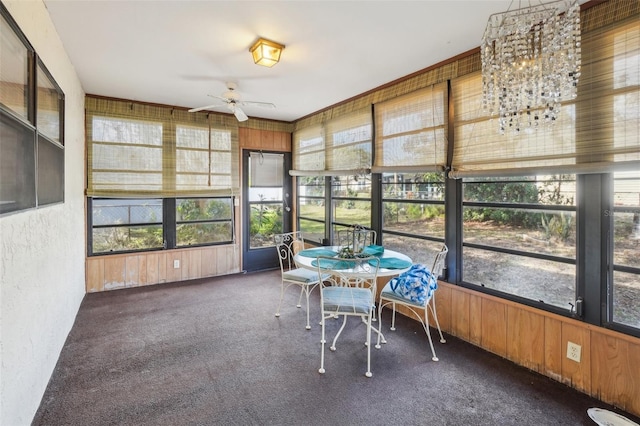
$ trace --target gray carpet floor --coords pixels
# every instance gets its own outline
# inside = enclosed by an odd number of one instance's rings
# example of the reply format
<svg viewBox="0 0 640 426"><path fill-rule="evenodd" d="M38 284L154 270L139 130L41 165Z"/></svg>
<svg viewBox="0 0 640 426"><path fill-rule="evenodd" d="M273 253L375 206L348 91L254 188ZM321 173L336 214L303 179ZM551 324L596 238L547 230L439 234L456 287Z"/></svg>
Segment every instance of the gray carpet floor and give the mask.
<svg viewBox="0 0 640 426"><path fill-rule="evenodd" d="M448 335L445 345L434 339L440 362L431 362L427 339L419 323L399 316L396 332L389 331L390 311L382 318L387 344L372 350L372 378L366 378L365 325L352 318L333 353L327 350L324 376L318 373L320 358L319 294L315 289L311 300L312 331L305 330L305 309L294 308L299 294L293 287L288 290L280 319L274 316L279 294L279 270L91 294L85 297L32 425L378 425L395 424L418 425L594 425L585 411L590 407L600 407L614 411L638 422L638 419L577 391ZM341 321L329 320L327 330L331 338Z"/></svg>

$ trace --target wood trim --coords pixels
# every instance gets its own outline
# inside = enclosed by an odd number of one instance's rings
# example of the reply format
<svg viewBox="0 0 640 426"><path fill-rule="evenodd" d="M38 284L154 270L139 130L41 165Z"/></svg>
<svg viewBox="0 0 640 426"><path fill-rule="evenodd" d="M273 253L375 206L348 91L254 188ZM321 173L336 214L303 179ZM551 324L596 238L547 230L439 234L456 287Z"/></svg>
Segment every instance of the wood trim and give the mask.
<svg viewBox="0 0 640 426"><path fill-rule="evenodd" d="M86 293L106 291L115 289L135 287L202 278L235 273L240 272L239 248L231 245L196 248L178 249L164 252L152 252L91 257L86 259ZM179 260L181 266L177 269L173 267L175 260Z"/></svg>
<svg viewBox="0 0 640 426"><path fill-rule="evenodd" d="M274 131L249 128L239 128L239 133L240 149L251 149L281 152L291 152L291 133L280 131Z"/></svg>

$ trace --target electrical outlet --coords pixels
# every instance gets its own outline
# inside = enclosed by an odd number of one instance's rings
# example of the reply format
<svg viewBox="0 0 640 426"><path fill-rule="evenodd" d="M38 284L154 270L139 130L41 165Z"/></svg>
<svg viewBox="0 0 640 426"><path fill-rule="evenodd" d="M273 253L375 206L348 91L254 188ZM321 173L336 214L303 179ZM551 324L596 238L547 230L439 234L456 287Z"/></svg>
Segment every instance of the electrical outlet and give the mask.
<svg viewBox="0 0 640 426"><path fill-rule="evenodd" d="M580 362L581 356L581 346L577 344L570 341L569 340L567 347L567 358L568 358L576 362Z"/></svg>
<svg viewBox="0 0 640 426"><path fill-rule="evenodd" d="M179 259L175 259L174 262L174 269L176 269L180 268L180 261Z"/></svg>

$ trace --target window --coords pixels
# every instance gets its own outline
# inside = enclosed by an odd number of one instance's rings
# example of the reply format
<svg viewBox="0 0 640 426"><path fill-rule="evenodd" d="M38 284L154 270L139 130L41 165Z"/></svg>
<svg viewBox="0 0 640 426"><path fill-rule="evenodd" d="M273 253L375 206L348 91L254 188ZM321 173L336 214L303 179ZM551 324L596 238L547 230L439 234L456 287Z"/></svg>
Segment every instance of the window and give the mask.
<svg viewBox="0 0 640 426"><path fill-rule="evenodd" d="M105 195L122 192L141 195L150 192L161 192L163 183L163 145L162 141L163 125L159 122L94 115L91 120L89 128L89 137L92 142L89 146L88 185L92 192Z"/></svg>
<svg viewBox="0 0 640 426"><path fill-rule="evenodd" d="M4 6L0 5L0 50L2 54L2 61L0 61L0 102L1 106L26 121L30 121L29 100L33 98L33 88L29 83L29 77L32 73L31 69L33 50L8 14Z"/></svg>
<svg viewBox="0 0 640 426"><path fill-rule="evenodd" d="M371 109L367 107L345 115L329 120L321 125L313 125L294 131L293 138L293 169L292 174L298 176L315 176L319 175L330 176L353 174L368 172L372 164L372 122Z"/></svg>
<svg viewBox="0 0 640 426"><path fill-rule="evenodd" d="M202 113L191 113L166 107L148 105L136 102L86 97L88 169L87 192L89 196L114 197L136 197L230 196L239 192L238 127L234 117Z"/></svg>
<svg viewBox="0 0 640 426"><path fill-rule="evenodd" d="M0 113L0 214L32 208L36 206L35 181L35 158L34 133L32 129L7 115Z"/></svg>
<svg viewBox="0 0 640 426"><path fill-rule="evenodd" d="M233 210L233 201L231 197L197 198L110 199L93 197L89 198L90 218L90 244L89 255L155 250L228 243L232 243L234 233Z"/></svg>
<svg viewBox="0 0 640 426"><path fill-rule="evenodd" d="M42 63L38 60L37 69L37 127L39 132L51 140L61 144L63 143L63 138L61 122L62 116L61 111L63 106L61 102L62 95L55 82L49 74Z"/></svg>
<svg viewBox="0 0 640 426"><path fill-rule="evenodd" d="M231 198L189 198L176 200L176 246L179 247L231 242L233 238L232 202Z"/></svg>
<svg viewBox="0 0 640 426"><path fill-rule="evenodd" d="M436 253L441 249L444 238L444 175L442 171L446 165L447 139L447 83L440 83L379 103L375 105L375 124L376 128L374 172L381 172L382 224L382 241L384 246L407 254L417 263L431 264Z"/></svg>
<svg viewBox="0 0 640 426"><path fill-rule="evenodd" d="M325 236L333 236L336 230L356 224L371 228L371 179L370 170L372 163L372 140L373 134L371 108L366 107L330 120L320 125L313 125L295 131L293 137L293 157L294 169L291 174L299 177L298 184L298 226L305 234L305 240L321 243L326 242ZM325 207L328 203L331 207L327 217Z"/></svg>
<svg viewBox="0 0 640 426"><path fill-rule="evenodd" d="M620 172L615 174L614 183L613 234L613 282L611 299L612 303L612 321L621 324L633 327L640 328L640 267L640 172Z"/></svg>
<svg viewBox="0 0 640 426"><path fill-rule="evenodd" d="M64 94L3 6L0 3L0 51L2 51L2 60L0 64L0 214L14 212L64 201L64 143L63 136Z"/></svg>
<svg viewBox="0 0 640 426"><path fill-rule="evenodd" d="M371 182L370 175L361 175L335 176L331 179L332 227L334 236L337 230L354 225L361 225L368 228L371 228Z"/></svg>
<svg viewBox="0 0 640 426"><path fill-rule="evenodd" d="M466 178L463 183L463 281L506 294L564 309L570 309L576 298L576 236L575 175L569 175L501 178Z"/></svg>
<svg viewBox="0 0 640 426"><path fill-rule="evenodd" d="M239 190L239 165L237 135L237 121L232 117L202 113L192 114L170 108L128 101L87 97L87 187L91 238L88 255L145 250L155 250L230 243L234 242L234 196Z"/></svg>
<svg viewBox="0 0 640 426"><path fill-rule="evenodd" d="M92 229L91 236L91 254L155 249L162 248L164 243L163 226L163 205L161 199L105 199L95 198L90 200Z"/></svg>
<svg viewBox="0 0 640 426"><path fill-rule="evenodd" d="M314 242L318 244L322 244L325 237L326 216L325 189L325 182L327 178L320 176L302 176L298 178L298 227L303 233L305 241Z"/></svg>
<svg viewBox="0 0 640 426"><path fill-rule="evenodd" d="M64 198L64 149L58 144L52 142L40 134L38 137L37 153L38 157L37 166L37 201L39 206L61 202Z"/></svg>
<svg viewBox="0 0 640 426"><path fill-rule="evenodd" d="M414 262L431 265L433 259L442 246L445 235L444 186L444 174L440 172L428 173L386 173L382 175L382 227L384 246L409 255Z"/></svg>
<svg viewBox="0 0 640 426"><path fill-rule="evenodd" d="M447 103L447 86L444 82L375 105L375 117L376 133L375 148L376 152L374 172L442 171L446 163L447 141L446 137L447 129L446 111Z"/></svg>

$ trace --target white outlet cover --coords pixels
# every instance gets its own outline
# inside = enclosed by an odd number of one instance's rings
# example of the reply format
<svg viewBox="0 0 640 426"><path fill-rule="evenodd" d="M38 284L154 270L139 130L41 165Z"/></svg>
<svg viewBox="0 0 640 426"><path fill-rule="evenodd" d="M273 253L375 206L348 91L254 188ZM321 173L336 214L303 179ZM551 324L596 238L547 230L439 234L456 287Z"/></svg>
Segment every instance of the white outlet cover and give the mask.
<svg viewBox="0 0 640 426"><path fill-rule="evenodd" d="M580 362L581 356L581 346L575 343L569 341L567 347L567 358L571 359L577 362Z"/></svg>

